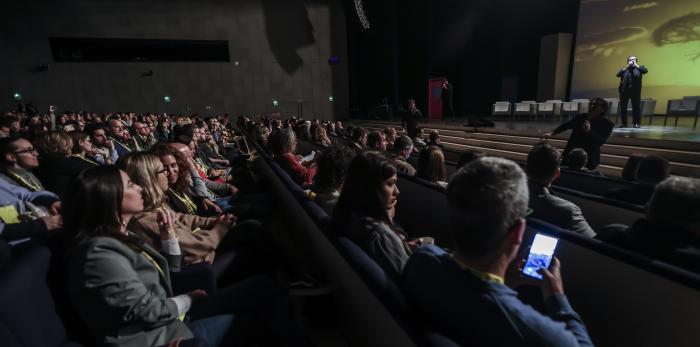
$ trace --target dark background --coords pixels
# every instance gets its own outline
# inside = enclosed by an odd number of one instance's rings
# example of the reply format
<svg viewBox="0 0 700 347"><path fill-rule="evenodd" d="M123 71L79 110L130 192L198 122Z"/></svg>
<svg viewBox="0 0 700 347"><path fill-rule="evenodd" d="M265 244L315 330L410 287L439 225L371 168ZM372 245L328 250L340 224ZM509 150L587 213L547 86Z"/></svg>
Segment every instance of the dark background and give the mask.
<svg viewBox="0 0 700 347"><path fill-rule="evenodd" d="M427 115L427 80L432 77L447 77L454 86L454 105L457 116L472 113L487 114L493 102L501 97L501 76L517 77L517 99L522 100L536 100L540 38L545 35L561 32L575 34L579 0L443 0L439 1L419 0L388 0L384 1L362 1L371 26L369 30L362 31L353 9L347 9L350 95L349 100L351 109L358 114L365 114L369 106L378 104L387 96L391 105L404 104L407 98L415 98L420 109Z"/></svg>

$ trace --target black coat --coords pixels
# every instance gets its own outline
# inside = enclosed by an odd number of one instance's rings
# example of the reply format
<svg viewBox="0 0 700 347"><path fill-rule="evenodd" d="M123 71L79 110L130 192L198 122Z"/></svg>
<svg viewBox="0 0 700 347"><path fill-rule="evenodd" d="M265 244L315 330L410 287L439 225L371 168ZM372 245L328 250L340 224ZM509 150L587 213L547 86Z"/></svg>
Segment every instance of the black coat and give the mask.
<svg viewBox="0 0 700 347"><path fill-rule="evenodd" d="M55 193L60 196L62 200L65 199L65 194L73 179L83 170L89 168L96 166L82 159L73 157L66 157L61 154L42 155L39 159L40 165L34 172L47 190Z"/></svg>
<svg viewBox="0 0 700 347"><path fill-rule="evenodd" d="M582 114L563 124L556 128L553 132L555 134L571 129L572 132L563 154L563 164L566 165L568 154L573 148L582 148L588 153L588 161L587 168L592 171L600 164L600 147L606 143L614 127L614 123L602 116L592 120L589 119L589 114ZM589 120L591 127L590 132L584 132L582 126L585 120Z"/></svg>
<svg viewBox="0 0 700 347"><path fill-rule="evenodd" d="M643 74L647 74L648 69L641 65L639 68L634 67L621 69L617 74L620 79L620 84L618 89L621 95L626 93L630 93L633 95L639 95L641 92L642 84L642 80Z"/></svg>

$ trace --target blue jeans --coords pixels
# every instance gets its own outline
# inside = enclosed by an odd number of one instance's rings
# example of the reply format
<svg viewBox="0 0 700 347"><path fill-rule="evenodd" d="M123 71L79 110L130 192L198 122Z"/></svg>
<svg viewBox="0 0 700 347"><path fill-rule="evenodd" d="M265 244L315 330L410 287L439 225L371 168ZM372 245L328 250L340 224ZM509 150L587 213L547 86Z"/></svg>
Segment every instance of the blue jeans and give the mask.
<svg viewBox="0 0 700 347"><path fill-rule="evenodd" d="M224 314L191 321L188 325L194 336L198 339L202 347L214 347L223 346L222 343L230 332L233 326L234 316L233 314Z"/></svg>

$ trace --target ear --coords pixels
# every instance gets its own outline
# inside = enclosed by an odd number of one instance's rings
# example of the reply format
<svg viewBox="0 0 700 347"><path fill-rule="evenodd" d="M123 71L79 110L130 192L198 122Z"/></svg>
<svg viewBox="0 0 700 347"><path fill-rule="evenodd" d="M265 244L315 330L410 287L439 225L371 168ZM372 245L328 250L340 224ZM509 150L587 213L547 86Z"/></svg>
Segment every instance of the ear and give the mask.
<svg viewBox="0 0 700 347"><path fill-rule="evenodd" d="M561 173L560 167L557 167L557 168L552 179L552 181L553 181L560 177Z"/></svg>
<svg viewBox="0 0 700 347"><path fill-rule="evenodd" d="M514 246L520 246L522 243L526 226L526 221L521 217L509 231L507 239L508 239L508 243Z"/></svg>
<svg viewBox="0 0 700 347"><path fill-rule="evenodd" d="M16 155L11 153L6 153L4 157L5 162L15 164L17 160Z"/></svg>

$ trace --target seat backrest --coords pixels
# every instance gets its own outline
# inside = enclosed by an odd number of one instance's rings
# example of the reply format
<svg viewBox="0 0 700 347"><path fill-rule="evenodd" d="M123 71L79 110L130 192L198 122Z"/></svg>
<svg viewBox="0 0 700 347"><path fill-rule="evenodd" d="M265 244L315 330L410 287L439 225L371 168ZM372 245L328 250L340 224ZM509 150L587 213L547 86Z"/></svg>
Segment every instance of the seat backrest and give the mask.
<svg viewBox="0 0 700 347"><path fill-rule="evenodd" d="M610 224L620 224L631 225L637 220L644 217L643 208L625 203L615 201L598 196L596 196L560 187L553 186L552 188L555 192L557 196L567 200L577 205L581 210L583 215L590 226L595 230L599 230L603 227Z"/></svg>
<svg viewBox="0 0 700 347"><path fill-rule="evenodd" d="M698 100L700 100L700 96L684 96L682 99L681 104L682 102L682 107L688 109L695 109L695 108L698 104Z"/></svg>
<svg viewBox="0 0 700 347"><path fill-rule="evenodd" d="M633 183L626 181L606 177L596 176L584 173L574 172L562 168L561 175L552 183L554 186L567 188L590 194L602 196L609 190L614 189L630 187Z"/></svg>
<svg viewBox="0 0 700 347"><path fill-rule="evenodd" d="M46 279L51 255L49 249L43 246L33 246L15 255L5 267L0 272L0 321L23 346L60 346L66 343L66 334L64 325L56 311L54 302Z"/></svg>
<svg viewBox="0 0 700 347"><path fill-rule="evenodd" d="M385 306L395 317L403 319L408 311L408 306L405 298L398 286L374 260L369 257L369 255L352 241L345 237L336 237L334 241L337 248L342 255L351 266L361 277L376 296L383 302Z"/></svg>
<svg viewBox="0 0 700 347"><path fill-rule="evenodd" d="M427 183L416 178L400 175L397 184L400 193L396 208L396 212L395 221L402 226L410 237L432 236L440 247L452 248L452 241L448 231L447 204L446 196L443 189Z"/></svg>
<svg viewBox="0 0 700 347"><path fill-rule="evenodd" d="M563 281L568 299L585 324L596 346L696 346L700 336L700 331L697 327L697 318L700 314L699 276L660 262L621 250L597 240L585 238L540 221L528 218L528 227L522 244L528 246L537 231L560 238L554 255L561 261Z"/></svg>

